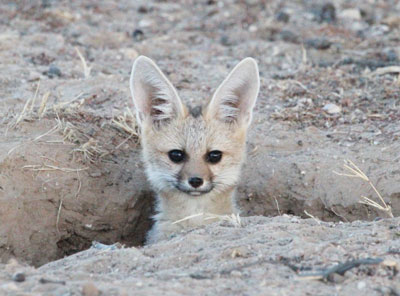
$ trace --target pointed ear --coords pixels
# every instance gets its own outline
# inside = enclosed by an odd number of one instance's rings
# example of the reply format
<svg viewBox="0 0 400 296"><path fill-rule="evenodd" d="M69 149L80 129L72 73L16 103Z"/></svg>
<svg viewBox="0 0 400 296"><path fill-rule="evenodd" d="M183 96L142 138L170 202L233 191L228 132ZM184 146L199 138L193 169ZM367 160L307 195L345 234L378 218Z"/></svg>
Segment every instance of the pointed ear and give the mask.
<svg viewBox="0 0 400 296"><path fill-rule="evenodd" d="M258 67L256 61L251 58L245 58L234 68L228 76L217 89L206 109L206 119L216 119L228 123L236 122L240 125L249 125L252 117L252 110L255 104L258 94L260 85Z"/></svg>
<svg viewBox="0 0 400 296"><path fill-rule="evenodd" d="M135 61L133 65L130 80L130 88L133 100L136 110L138 122L140 126L144 120L151 119L152 123L158 126L168 122L173 119L179 117L184 117L187 111L177 93L177 92L171 83L152 60L144 56L139 56Z"/></svg>

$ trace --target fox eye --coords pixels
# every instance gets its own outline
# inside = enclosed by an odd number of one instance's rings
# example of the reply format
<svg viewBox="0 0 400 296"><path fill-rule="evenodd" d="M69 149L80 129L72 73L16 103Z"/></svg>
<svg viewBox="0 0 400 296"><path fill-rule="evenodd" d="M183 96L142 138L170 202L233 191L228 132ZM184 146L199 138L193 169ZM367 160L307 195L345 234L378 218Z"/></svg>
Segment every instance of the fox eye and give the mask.
<svg viewBox="0 0 400 296"><path fill-rule="evenodd" d="M185 152L181 150L172 150L168 152L168 155L171 161L175 163L179 163L183 161L185 158Z"/></svg>
<svg viewBox="0 0 400 296"><path fill-rule="evenodd" d="M222 156L222 152L218 150L212 150L214 151L210 151L207 155L207 161L214 164L219 162L221 160Z"/></svg>

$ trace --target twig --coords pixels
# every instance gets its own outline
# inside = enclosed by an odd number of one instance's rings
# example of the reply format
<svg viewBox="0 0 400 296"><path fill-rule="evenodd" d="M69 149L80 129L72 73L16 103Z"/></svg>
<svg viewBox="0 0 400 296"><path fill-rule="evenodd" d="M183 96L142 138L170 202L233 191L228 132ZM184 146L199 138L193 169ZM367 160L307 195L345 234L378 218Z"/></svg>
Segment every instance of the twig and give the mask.
<svg viewBox="0 0 400 296"><path fill-rule="evenodd" d="M127 138L125 139L119 144L115 147L115 150L117 150L128 141L135 135L133 134L132 134Z"/></svg>
<svg viewBox="0 0 400 296"><path fill-rule="evenodd" d="M60 234L59 227L59 223L61 211L62 206L63 202L63 201L61 198L57 214L56 227L58 234Z"/></svg>
<svg viewBox="0 0 400 296"><path fill-rule="evenodd" d="M44 278L40 278L39 282L42 284L46 284L49 283L54 284L58 284L65 285L66 283L65 281L61 280L53 280Z"/></svg>
<svg viewBox="0 0 400 296"><path fill-rule="evenodd" d="M338 264L330 268L325 269L317 272L309 273L303 273L298 275L302 277L303 277L307 279L328 280L331 275L335 273L342 275L347 271L353 268L358 267L361 265L374 265L383 262L383 258L367 258L363 259L358 259L341 263Z"/></svg>
<svg viewBox="0 0 400 296"><path fill-rule="evenodd" d="M59 170L65 172L74 172L86 170L88 169L87 167L81 168L75 168L77 169L71 168L61 168L56 166L45 164L43 165L27 165L22 167L22 169L29 169L33 171L52 171Z"/></svg>
<svg viewBox="0 0 400 296"><path fill-rule="evenodd" d="M76 171L78 178L78 186L77 191L75 195L75 198L77 198L81 190L82 183L80 177L79 171Z"/></svg>
<svg viewBox="0 0 400 296"><path fill-rule="evenodd" d="M309 213L305 210L304 211L304 212L307 216L311 218L315 221L320 225L321 223L322 222L315 217Z"/></svg>

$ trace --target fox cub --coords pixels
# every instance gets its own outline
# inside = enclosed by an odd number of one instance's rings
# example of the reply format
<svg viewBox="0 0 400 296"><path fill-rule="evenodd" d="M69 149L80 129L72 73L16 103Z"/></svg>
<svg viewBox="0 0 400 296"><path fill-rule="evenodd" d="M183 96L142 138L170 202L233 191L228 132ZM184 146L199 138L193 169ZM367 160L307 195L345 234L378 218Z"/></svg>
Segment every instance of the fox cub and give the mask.
<svg viewBox="0 0 400 296"><path fill-rule="evenodd" d="M175 88L152 60L144 56L140 56L134 61L130 79L130 87L140 128L144 162L147 176L157 195L155 223L147 235L147 243L153 243L168 237L181 230L213 222L202 214L229 215L237 212L233 198L240 175L240 170L246 154L246 133L252 118L252 112L259 90L259 76L257 63L251 58L246 58L239 63L217 89L204 110L197 108L190 111L183 104ZM189 219L183 219L190 216L195 216ZM179 223L173 223L182 219Z"/></svg>

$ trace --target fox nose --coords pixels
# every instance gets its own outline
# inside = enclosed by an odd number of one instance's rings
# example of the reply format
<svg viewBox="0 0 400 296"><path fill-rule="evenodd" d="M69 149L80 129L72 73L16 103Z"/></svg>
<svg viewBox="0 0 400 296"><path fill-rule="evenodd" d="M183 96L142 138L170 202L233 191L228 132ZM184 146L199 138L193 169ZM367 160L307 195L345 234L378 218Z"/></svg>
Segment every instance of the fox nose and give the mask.
<svg viewBox="0 0 400 296"><path fill-rule="evenodd" d="M196 177L191 177L188 181L190 185L194 188L196 188L200 187L203 183L203 179Z"/></svg>

